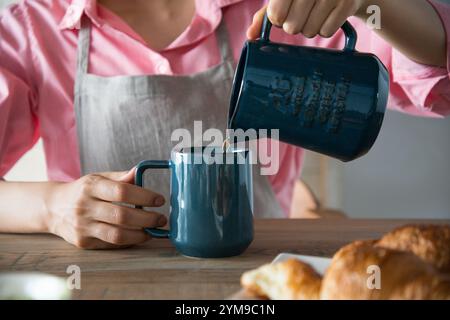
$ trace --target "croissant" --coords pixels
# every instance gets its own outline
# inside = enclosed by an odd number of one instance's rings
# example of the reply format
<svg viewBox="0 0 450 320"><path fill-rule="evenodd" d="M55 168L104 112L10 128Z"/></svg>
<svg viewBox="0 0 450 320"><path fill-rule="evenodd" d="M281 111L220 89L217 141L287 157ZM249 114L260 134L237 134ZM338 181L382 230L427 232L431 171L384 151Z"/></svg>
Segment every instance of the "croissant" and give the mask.
<svg viewBox="0 0 450 320"><path fill-rule="evenodd" d="M309 265L295 259L291 259L274 264L267 264L257 269L246 272L241 276L241 284L244 288L258 296L275 300L315 300L319 298L321 282L321 276Z"/></svg>
<svg viewBox="0 0 450 320"><path fill-rule="evenodd" d="M361 299L365 300L390 299L401 300L405 299L412 300L430 300L450 299L450 277L440 273L431 265L412 253L384 248L379 246L373 246L372 242L357 241L340 249L335 255L323 278L320 295L320 299ZM380 286L375 286L371 281L371 274L377 268L379 272Z"/></svg>
<svg viewBox="0 0 450 320"><path fill-rule="evenodd" d="M323 278L309 265L293 259L275 264L269 264L243 274L240 281L243 287L259 296L274 299L394 299L415 299L450 300L450 272L450 253L450 225L408 225L396 229L384 236L379 240L356 241L340 249L334 256ZM376 272L379 277L379 283L375 284L370 282L376 280Z"/></svg>
<svg viewBox="0 0 450 320"><path fill-rule="evenodd" d="M383 236L375 245L386 248L412 252L426 262L430 263L442 272L450 273L450 225L408 225L396 229Z"/></svg>

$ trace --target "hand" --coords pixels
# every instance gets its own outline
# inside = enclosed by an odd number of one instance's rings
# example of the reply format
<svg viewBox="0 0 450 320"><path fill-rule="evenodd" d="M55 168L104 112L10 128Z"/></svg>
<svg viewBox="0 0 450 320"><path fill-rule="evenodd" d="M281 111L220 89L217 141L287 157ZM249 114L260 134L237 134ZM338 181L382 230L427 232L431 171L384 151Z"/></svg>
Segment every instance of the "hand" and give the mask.
<svg viewBox="0 0 450 320"><path fill-rule="evenodd" d="M62 183L57 185L51 194L51 198L47 201L48 211L48 230L80 248L91 249L121 248L147 241L151 237L144 232L143 228L164 226L168 220L161 214L123 206L117 203L124 203L149 207L161 207L165 201L162 196L152 191L133 185L134 169L128 172L113 172L87 175L71 183Z"/></svg>
<svg viewBox="0 0 450 320"><path fill-rule="evenodd" d="M365 9L367 0L270 0L268 5L259 10L254 16L253 21L247 32L248 39L255 39L259 37L264 15L267 9L268 18L274 26L282 27L284 31L290 34L297 34L301 33L308 38L312 38L318 35L328 38L335 34L350 16L361 14Z"/></svg>

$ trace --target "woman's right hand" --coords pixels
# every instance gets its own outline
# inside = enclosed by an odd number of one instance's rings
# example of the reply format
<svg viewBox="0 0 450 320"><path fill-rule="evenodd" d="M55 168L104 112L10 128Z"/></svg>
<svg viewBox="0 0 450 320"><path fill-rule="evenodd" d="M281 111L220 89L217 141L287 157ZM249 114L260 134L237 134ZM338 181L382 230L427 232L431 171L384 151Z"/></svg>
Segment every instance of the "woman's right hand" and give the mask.
<svg viewBox="0 0 450 320"><path fill-rule="evenodd" d="M128 172L112 172L87 175L73 182L65 183L60 183L55 186L46 202L48 215L46 220L49 232L58 235L77 247L87 249L101 249L120 248L146 242L150 237L142 228L164 226L167 222L165 216L158 213L124 206L117 203L123 203L148 207L161 207L165 201L163 196L152 191L133 185L134 169Z"/></svg>

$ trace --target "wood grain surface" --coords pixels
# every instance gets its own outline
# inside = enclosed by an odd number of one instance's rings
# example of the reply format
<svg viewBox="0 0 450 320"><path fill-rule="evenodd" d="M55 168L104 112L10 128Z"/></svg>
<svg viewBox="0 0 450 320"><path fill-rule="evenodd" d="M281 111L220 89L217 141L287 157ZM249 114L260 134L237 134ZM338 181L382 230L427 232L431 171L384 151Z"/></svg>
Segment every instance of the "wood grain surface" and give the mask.
<svg viewBox="0 0 450 320"><path fill-rule="evenodd" d="M223 299L240 290L239 280L242 273L247 270L271 261L276 255L282 252L331 257L341 246L354 240L375 238L397 226L409 223L450 223L450 221L364 220L341 219L337 220L278 220L255 220L255 238L249 249L241 256L223 259L194 259L179 255L168 240L152 240L143 245L123 250L107 251L89 251L77 249L59 238L49 235L34 235L0 234L0 272L17 271L37 271L67 277L66 270L69 265L78 265L81 269L81 289L73 291L73 299Z"/></svg>

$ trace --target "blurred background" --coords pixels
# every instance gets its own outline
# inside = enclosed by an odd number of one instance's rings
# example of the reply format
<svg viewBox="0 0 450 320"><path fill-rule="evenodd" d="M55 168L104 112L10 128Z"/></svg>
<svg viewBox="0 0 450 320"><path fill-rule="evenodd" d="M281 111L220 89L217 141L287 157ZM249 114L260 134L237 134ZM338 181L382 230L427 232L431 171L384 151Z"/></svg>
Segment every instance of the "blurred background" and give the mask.
<svg viewBox="0 0 450 320"><path fill-rule="evenodd" d="M347 164L308 152L305 166L301 178L314 192L323 206L343 211L350 217L361 218L450 218L450 118L442 120L417 118L392 111L388 111L381 134L374 147L369 154L359 160ZM32 150L27 153L5 177L7 180L38 181L46 180L45 158L40 140ZM15 1L9 0L0 0L0 8Z"/></svg>

